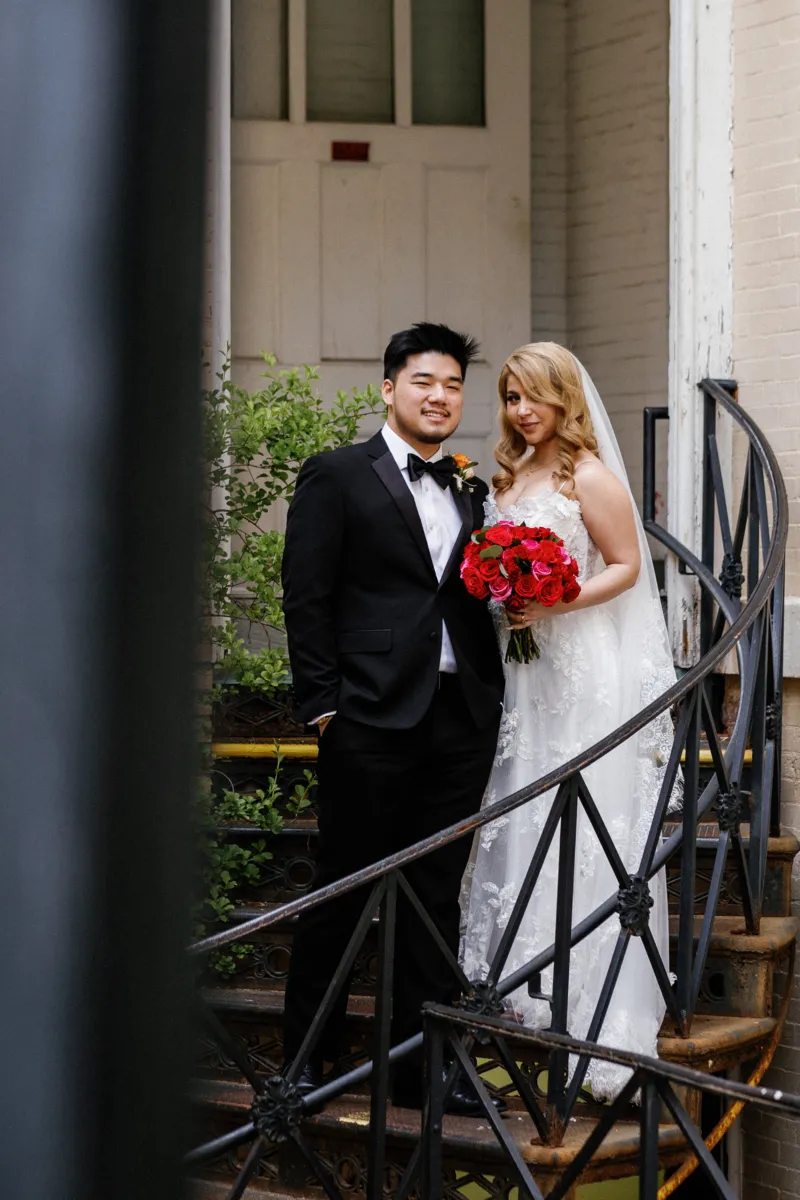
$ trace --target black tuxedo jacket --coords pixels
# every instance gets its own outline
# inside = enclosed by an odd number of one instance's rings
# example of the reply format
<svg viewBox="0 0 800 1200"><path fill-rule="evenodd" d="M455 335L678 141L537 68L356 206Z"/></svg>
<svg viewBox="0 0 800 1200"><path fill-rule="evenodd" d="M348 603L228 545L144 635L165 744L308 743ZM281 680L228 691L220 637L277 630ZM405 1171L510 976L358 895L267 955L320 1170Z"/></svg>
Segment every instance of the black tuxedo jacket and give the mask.
<svg viewBox="0 0 800 1200"><path fill-rule="evenodd" d="M440 583L437 579L414 499L380 432L366 443L316 455L303 463L288 514L283 570L283 601L298 718L305 722L333 710L362 723L381 728L410 728L423 718L437 685L443 619L447 626L468 708L480 728L498 717L504 686L500 655L488 605L469 596L458 575L462 551L472 531L484 524L483 505L488 489L479 479L473 489L454 493L462 518L462 529Z"/></svg>

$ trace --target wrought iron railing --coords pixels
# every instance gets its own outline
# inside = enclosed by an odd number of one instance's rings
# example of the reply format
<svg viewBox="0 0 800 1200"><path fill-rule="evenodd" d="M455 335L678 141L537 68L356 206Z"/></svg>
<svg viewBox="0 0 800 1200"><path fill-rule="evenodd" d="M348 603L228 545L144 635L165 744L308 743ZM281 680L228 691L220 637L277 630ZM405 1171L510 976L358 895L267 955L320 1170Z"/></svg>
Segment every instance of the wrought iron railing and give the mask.
<svg viewBox="0 0 800 1200"><path fill-rule="evenodd" d="M250 1122L193 1150L188 1163L201 1164L246 1143L252 1144L229 1198L242 1197L268 1144L292 1139L329 1197L340 1200L342 1194L303 1130L308 1111L370 1079L369 1200L383 1198L390 1065L423 1045L423 1032L394 1047L389 1043L395 916L399 892L414 908L450 966L464 996L460 1010L432 1009L427 1015L427 1080L423 1118L424 1137L411 1156L394 1196L406 1200L424 1177L425 1199L436 1200L442 1136L441 1107L462 1071L473 1081L491 1125L527 1195L541 1194L506 1134L469 1057L475 1039L491 1030L495 1048L543 1142L559 1146L578 1102L592 1057L630 1063L635 1073L620 1099L607 1109L587 1145L589 1155L635 1091L642 1088L641 1197L656 1197L659 1112L664 1100L695 1152L717 1195L734 1196L670 1087L676 1080L700 1089L744 1096L742 1088L663 1062L612 1052L596 1044L632 938L641 939L668 1012L681 1036L688 1036L697 1004L728 856L733 854L740 884L746 930L757 933L762 914L769 834L778 822L784 555L788 520L787 495L774 454L753 421L735 402L733 385L706 379L700 386L704 411L702 551L695 555L655 522L655 424L667 410L647 409L645 415L645 526L699 582L701 658L672 688L590 749L481 813L324 888L192 945L191 955L202 956L360 887L372 885L369 900L298 1055L281 1076L262 1077L213 1011L204 1005L204 1023L254 1090ZM468 979L408 883L403 871L410 863L553 790L558 790L486 979L476 984ZM676 717L674 739L646 845L633 874L622 862L582 772L672 708ZM380 924L373 1059L302 1098L295 1085L314 1051L337 994L346 984L359 950L376 918ZM620 932L584 1043L569 1039L567 1026L570 950L616 913ZM553 944L507 976L506 962L549 849L559 833L558 918ZM572 925L575 829L582 808L619 885L591 914ZM648 926L650 880L681 847L680 909L673 984ZM533 1034L500 1019L504 998L520 986L533 983L552 966L551 1029ZM733 517L724 486L716 430L720 411L743 431L746 451L741 500ZM709 679L733 651L738 658L740 697L729 740L721 741L709 693ZM714 866L698 934L696 930L696 861L698 820L714 811L719 825ZM511 1045L523 1041L548 1054L546 1097L536 1096L517 1067ZM666 838L662 831L683 759L683 804L678 828ZM699 756L703 735L711 755L711 778L701 784ZM454 1056L443 1085L439 1065L443 1037ZM576 1176L574 1169L561 1180L552 1196L564 1196ZM749 792L743 788L745 751L752 751ZM751 1089L746 1097L779 1103L762 1090Z"/></svg>

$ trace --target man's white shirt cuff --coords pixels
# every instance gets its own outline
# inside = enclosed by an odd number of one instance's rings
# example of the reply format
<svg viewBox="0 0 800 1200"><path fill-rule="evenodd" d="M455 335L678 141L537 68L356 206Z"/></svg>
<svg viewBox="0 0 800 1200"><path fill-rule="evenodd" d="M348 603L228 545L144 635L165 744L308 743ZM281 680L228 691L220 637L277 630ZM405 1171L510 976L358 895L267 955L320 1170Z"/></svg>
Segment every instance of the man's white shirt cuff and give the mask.
<svg viewBox="0 0 800 1200"><path fill-rule="evenodd" d="M313 719L308 723L314 725L325 719L329 718L336 714L336 710L324 713Z"/></svg>

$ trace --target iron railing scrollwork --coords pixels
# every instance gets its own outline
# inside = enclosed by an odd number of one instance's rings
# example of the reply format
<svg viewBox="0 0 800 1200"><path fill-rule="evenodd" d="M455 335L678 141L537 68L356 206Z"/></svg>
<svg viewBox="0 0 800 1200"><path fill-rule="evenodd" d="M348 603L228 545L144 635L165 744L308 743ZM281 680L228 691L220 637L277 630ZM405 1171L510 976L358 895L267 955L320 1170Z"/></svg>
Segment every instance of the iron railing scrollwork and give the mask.
<svg viewBox="0 0 800 1200"><path fill-rule="evenodd" d="M367 1198L383 1200L389 1077L392 1064L423 1045L423 1033L392 1047L390 1015L395 915L399 896L414 907L447 961L464 996L460 1009L431 1009L427 1014L424 1136L411 1155L394 1194L397 1200L420 1194L435 1200L442 1163L442 1115L449 1091L462 1073L474 1083L488 1120L525 1195L541 1194L487 1093L471 1055L476 1040L488 1036L542 1142L558 1146L580 1100L592 1057L630 1064L633 1073L620 1098L602 1112L599 1125L551 1195L564 1196L609 1128L641 1090L641 1196L651 1200L657 1193L660 1111L665 1103L719 1196L732 1195L672 1088L672 1083L778 1104L761 1089L747 1090L669 1063L611 1052L597 1042L632 937L640 939L676 1030L688 1037L701 991L717 906L730 855L738 874L746 929L757 933L762 913L769 836L778 821L784 556L788 522L787 496L774 454L751 419L735 402L732 385L707 379L700 385L704 412L703 496L701 554L694 554L655 522L655 423L667 415L664 409L645 410L644 526L697 578L700 589L700 661L658 699L584 753L482 812L342 880L195 944L190 953L199 957L360 887L371 889L359 921L300 1052L283 1076L267 1078L255 1071L246 1054L214 1014L206 1010L206 1027L254 1090L251 1121L195 1149L187 1160L198 1165L251 1142L229 1200L242 1196L267 1145L292 1140L330 1200L341 1200L340 1190L304 1128L304 1114L370 1080L370 1135ZM403 871L409 863L552 790L557 792L485 982L471 984L411 888ZM674 738L649 834L635 872L625 868L582 772L671 708L676 716ZM332 1079L303 1100L295 1086L317 1043L327 1016L376 919L379 933L373 1060ZM566 1024L571 950L615 913L620 930L585 1041L569 1039ZM553 945L507 975L507 959L549 849L559 837L558 918ZM572 925L575 831L581 809L590 823L618 887L600 906ZM680 847L681 888L674 984L666 970L649 927L650 881ZM542 971L552 966L551 1027L547 1034L526 1031L501 1018L504 997L522 985L541 995ZM743 430L747 451L740 505L732 517L726 494L716 432L720 411ZM709 693L710 676L733 652L737 656L741 695L729 739L721 739ZM696 863L698 822L714 815L720 825L712 875L697 931ZM542 1099L518 1065L512 1047L525 1042L547 1055L547 1091ZM662 831L683 761L683 803L679 826L668 838ZM703 740L711 753L710 778L702 781L698 761ZM752 751L749 786L745 789L745 751ZM800 1111L800 1100L792 1098L785 1111Z"/></svg>

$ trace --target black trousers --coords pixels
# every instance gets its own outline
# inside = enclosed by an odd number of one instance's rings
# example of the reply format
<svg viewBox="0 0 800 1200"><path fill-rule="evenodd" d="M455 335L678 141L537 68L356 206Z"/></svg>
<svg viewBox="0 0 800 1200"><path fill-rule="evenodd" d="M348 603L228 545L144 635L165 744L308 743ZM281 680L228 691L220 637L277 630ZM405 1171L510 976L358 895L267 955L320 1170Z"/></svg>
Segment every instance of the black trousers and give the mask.
<svg viewBox="0 0 800 1200"><path fill-rule="evenodd" d="M457 676L443 675L428 712L418 725L408 730L380 730L335 715L320 740L318 760L320 831L316 887L323 887L383 857L435 833L479 809L496 748L500 716L487 728L478 730L468 711ZM360 889L302 914L294 940L286 997L284 1022L285 1058L290 1062L299 1049L372 890ZM453 972L402 892L398 893L392 1031L393 1045L421 1030L421 1007L424 1001L453 1002L459 991ZM468 836L435 851L407 867L405 876L449 946L457 954L459 939L459 889L473 840ZM340 1052L349 989L344 987L311 1061L334 1061ZM419 1068L419 1060L408 1063L403 1078L410 1079Z"/></svg>

